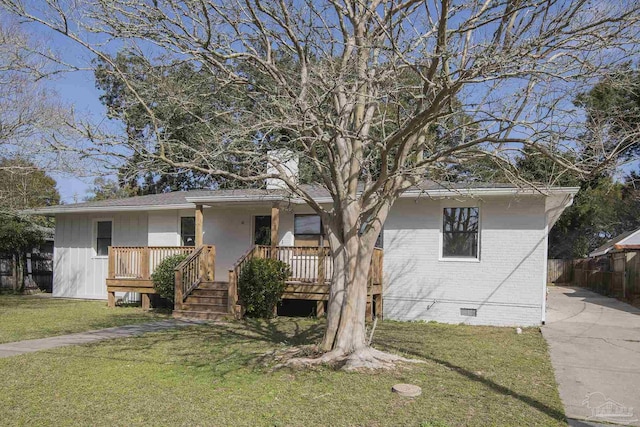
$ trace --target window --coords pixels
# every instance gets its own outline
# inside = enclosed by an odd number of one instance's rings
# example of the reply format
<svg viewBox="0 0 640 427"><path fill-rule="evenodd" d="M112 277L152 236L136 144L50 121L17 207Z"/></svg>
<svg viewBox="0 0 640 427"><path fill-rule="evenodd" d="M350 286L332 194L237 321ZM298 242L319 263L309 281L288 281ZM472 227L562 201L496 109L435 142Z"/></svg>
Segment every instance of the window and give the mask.
<svg viewBox="0 0 640 427"><path fill-rule="evenodd" d="M320 216L313 214L305 214L301 215L295 215L294 220L294 230L295 246L319 246L323 244L322 234L322 226Z"/></svg>
<svg viewBox="0 0 640 427"><path fill-rule="evenodd" d="M306 215L295 215L294 222L294 234L299 235L318 235L322 234L322 230L320 216L311 214L310 215L304 214Z"/></svg>
<svg viewBox="0 0 640 427"><path fill-rule="evenodd" d="M195 239L196 235L195 226L195 217L181 217L181 229L180 227L181 242L182 246L195 246Z"/></svg>
<svg viewBox="0 0 640 427"><path fill-rule="evenodd" d="M442 258L478 258L479 230L479 208L473 207L465 207L461 208L444 208L443 215L442 244Z"/></svg>
<svg viewBox="0 0 640 427"><path fill-rule="evenodd" d="M98 221L96 224L96 256L108 256L108 247L112 245L112 221Z"/></svg>
<svg viewBox="0 0 640 427"><path fill-rule="evenodd" d="M271 216L254 216L254 244L259 245L271 245Z"/></svg>

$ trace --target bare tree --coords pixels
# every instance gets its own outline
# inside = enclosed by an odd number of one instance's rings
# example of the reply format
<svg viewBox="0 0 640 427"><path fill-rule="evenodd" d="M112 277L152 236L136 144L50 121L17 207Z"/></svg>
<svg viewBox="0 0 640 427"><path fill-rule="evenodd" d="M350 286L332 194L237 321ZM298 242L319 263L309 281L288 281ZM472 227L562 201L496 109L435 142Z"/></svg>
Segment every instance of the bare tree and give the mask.
<svg viewBox="0 0 640 427"><path fill-rule="evenodd" d="M56 93L46 86L46 80L64 69L56 56L41 43L39 44L15 22L4 18L0 22L0 156L6 158L20 157L32 161L28 165L45 167L50 170L61 165L59 155L55 153L51 145L55 138L62 134L70 121L71 114L60 101ZM11 168L14 174L27 174L33 172L32 167L19 162L5 162L1 169Z"/></svg>
<svg viewBox="0 0 640 427"><path fill-rule="evenodd" d="M515 182L522 183L512 165L519 152L527 148L552 159L562 169L584 174L615 161L617 154L635 143L636 128L615 147L594 137L582 142L580 113L572 101L624 59L637 58L639 3L635 1L541 0L302 0L154 1L106 0L84 4L52 0L35 7L18 0L0 0L8 10L28 21L37 22L76 41L102 60L144 107L151 120L152 143L87 132L98 143L91 149L97 154L124 156L133 153L141 159L248 182L278 177L294 195L303 199L321 216L330 244L334 268L321 361L346 360L346 367L386 367L395 357L367 347L365 337L366 277L375 241L398 195L430 176L446 176L452 165L469 165L489 159ZM114 48L123 46L146 61L158 78L158 89L198 120L198 140L186 145L167 136L146 95L113 59ZM212 81L202 89L219 107L217 114L200 115L179 85L163 85L161 69L189 60ZM334 201L329 205L318 204L278 162L270 174L265 167L268 150L285 148L311 166Z"/></svg>

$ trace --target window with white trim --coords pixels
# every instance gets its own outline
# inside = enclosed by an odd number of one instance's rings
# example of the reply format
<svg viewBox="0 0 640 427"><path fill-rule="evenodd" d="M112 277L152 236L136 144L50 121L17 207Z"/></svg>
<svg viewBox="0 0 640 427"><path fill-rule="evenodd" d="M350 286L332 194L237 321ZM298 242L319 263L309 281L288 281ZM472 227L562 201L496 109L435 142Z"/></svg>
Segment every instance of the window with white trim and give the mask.
<svg viewBox="0 0 640 427"><path fill-rule="evenodd" d="M442 242L442 258L462 258L477 259L479 251L479 208L475 207L456 207L454 208L444 208L443 213Z"/></svg>
<svg viewBox="0 0 640 427"><path fill-rule="evenodd" d="M97 256L108 256L108 249L112 244L112 221L96 221L96 245L95 247Z"/></svg>

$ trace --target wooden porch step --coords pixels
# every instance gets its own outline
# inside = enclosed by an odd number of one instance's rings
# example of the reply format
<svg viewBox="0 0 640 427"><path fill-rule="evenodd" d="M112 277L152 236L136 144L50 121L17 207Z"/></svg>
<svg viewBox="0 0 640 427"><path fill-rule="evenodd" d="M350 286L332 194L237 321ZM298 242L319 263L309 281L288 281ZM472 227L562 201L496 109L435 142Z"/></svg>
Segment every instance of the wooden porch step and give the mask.
<svg viewBox="0 0 640 427"><path fill-rule="evenodd" d="M213 320L223 320L229 318L230 316L228 313L224 312L198 311L188 310L173 310L173 317L177 319L190 319Z"/></svg>
<svg viewBox="0 0 640 427"><path fill-rule="evenodd" d="M221 296L222 295L206 295L192 294L184 301L190 304L192 303L197 304L216 304L221 305L219 304L226 305L227 303L228 297L226 294Z"/></svg>
<svg viewBox="0 0 640 427"><path fill-rule="evenodd" d="M182 306L182 311L203 311L218 312L222 312L227 313L227 304L222 302L218 303L198 303L190 302L188 299Z"/></svg>
<svg viewBox="0 0 640 427"><path fill-rule="evenodd" d="M195 288L187 298L196 297L215 297L222 298L228 296L228 290L203 289Z"/></svg>
<svg viewBox="0 0 640 427"><path fill-rule="evenodd" d="M227 291L229 286L228 282L215 281L213 282L201 282L196 290L217 290L221 291L222 290Z"/></svg>

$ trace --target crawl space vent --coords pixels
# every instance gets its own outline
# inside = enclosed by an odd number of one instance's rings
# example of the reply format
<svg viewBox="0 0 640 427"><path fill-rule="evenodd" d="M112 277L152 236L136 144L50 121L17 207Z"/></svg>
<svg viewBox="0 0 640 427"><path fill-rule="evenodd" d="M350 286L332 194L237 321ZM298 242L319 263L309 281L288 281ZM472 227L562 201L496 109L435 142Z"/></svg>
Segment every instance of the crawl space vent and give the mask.
<svg viewBox="0 0 640 427"><path fill-rule="evenodd" d="M463 316L477 317L477 309L467 308L460 308L460 314Z"/></svg>

